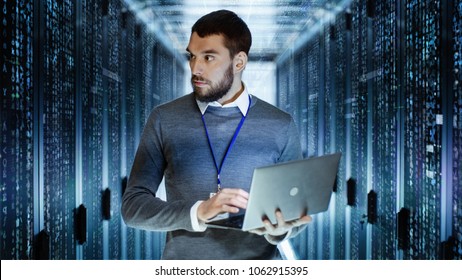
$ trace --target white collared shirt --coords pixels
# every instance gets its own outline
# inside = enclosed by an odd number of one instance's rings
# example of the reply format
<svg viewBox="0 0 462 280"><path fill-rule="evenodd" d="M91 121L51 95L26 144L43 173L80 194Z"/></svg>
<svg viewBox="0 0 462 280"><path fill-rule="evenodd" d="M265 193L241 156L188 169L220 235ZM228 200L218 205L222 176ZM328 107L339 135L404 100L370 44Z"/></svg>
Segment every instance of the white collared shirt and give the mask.
<svg viewBox="0 0 462 280"><path fill-rule="evenodd" d="M217 101L211 102L202 102L196 99L197 104L202 114L203 115L204 115L208 106L227 108L228 107L238 107L243 115L245 116L246 115L250 100L249 98L249 94L244 84L244 90L241 94L235 101L228 104L222 105L218 102Z"/></svg>

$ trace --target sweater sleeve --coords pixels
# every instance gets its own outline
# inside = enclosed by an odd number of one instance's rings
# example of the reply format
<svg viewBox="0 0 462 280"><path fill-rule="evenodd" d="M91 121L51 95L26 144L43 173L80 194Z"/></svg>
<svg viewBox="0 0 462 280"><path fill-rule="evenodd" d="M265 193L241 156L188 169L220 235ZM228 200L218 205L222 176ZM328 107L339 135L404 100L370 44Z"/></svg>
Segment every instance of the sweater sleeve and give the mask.
<svg viewBox="0 0 462 280"><path fill-rule="evenodd" d="M163 153L162 144L161 116L155 109L151 114L144 128L129 177L127 187L123 195L121 212L124 221L128 226L146 230L157 231L168 231L182 229L191 231L193 230L190 217L190 210L196 201L183 201L179 200L172 202L168 202L156 197L156 193L161 182L165 171L166 163Z"/></svg>

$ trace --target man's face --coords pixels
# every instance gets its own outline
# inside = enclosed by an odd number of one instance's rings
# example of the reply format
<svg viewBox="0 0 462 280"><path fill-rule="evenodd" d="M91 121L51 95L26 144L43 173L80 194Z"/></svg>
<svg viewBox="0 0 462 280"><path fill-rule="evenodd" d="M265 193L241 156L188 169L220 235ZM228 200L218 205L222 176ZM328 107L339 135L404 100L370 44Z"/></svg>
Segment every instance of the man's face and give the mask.
<svg viewBox="0 0 462 280"><path fill-rule="evenodd" d="M195 96L199 101L208 102L217 101L223 97L228 93L232 86L234 79L233 65L228 49L223 45L223 35L213 35L202 38L197 35L197 33L192 33L187 50L190 56L189 61L192 76L191 81Z"/></svg>

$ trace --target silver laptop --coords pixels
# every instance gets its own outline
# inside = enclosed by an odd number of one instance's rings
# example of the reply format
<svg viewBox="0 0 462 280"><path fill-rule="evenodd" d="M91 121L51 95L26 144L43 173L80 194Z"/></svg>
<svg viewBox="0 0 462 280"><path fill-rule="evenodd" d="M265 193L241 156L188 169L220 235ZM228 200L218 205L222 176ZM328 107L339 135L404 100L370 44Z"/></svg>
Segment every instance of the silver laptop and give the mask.
<svg viewBox="0 0 462 280"><path fill-rule="evenodd" d="M333 154L282 163L255 169L253 175L247 207L247 209L237 214L229 214L228 217L221 219L215 219L207 223L208 227L237 229L245 231L263 227L263 218L267 218L274 224L278 223L275 216L275 210L280 209L286 221L295 220L306 214L311 215L323 212L327 210L329 205L330 199L336 179L341 153Z"/></svg>

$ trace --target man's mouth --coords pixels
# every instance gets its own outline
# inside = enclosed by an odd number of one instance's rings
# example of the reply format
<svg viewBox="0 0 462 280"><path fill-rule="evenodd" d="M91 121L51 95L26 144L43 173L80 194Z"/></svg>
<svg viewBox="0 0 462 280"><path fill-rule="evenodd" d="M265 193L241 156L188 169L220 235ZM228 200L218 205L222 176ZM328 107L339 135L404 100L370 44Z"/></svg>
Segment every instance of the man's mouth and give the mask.
<svg viewBox="0 0 462 280"><path fill-rule="evenodd" d="M202 87L207 85L207 82L203 80L193 80L193 83L195 86Z"/></svg>

